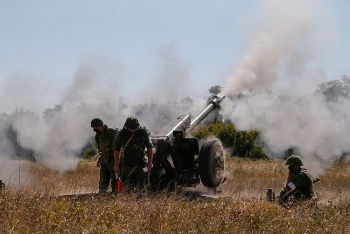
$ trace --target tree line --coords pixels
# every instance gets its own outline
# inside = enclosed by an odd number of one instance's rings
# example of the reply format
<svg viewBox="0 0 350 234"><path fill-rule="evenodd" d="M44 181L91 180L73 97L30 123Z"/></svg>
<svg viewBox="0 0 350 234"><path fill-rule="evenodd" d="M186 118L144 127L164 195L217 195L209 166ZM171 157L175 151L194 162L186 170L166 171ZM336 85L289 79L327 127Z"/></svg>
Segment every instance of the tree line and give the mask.
<svg viewBox="0 0 350 234"><path fill-rule="evenodd" d="M39 126L45 123L48 125L54 125L57 118L61 115L71 119L69 112L80 113L104 113L104 109L100 109L96 110L91 108L88 103L83 103L73 108L68 109L62 105L57 105L53 108L47 108L41 115L32 111L20 109L16 109L14 113L10 114L0 114L0 136L1 140L0 145L0 149L7 155L17 156L21 153L21 157L26 159L35 160L35 149L28 146L23 146L20 141L20 134L18 125L18 119L24 119L32 125ZM216 137L221 140L223 146L230 149L232 156L255 158L259 159L263 158L267 158L266 150L259 137L260 133L258 129L254 129L247 131L239 131L232 122L223 118L217 118L214 123L206 123L193 132L193 136L199 139L203 139L209 137ZM152 116L152 122L149 124L152 132L157 132L179 114L188 112L188 110L194 103L193 99L188 96L178 101L174 101L166 104L155 102L136 105L129 108L139 117ZM320 84L315 92L324 96L326 101L330 102L335 102L340 99L348 99L350 96L350 77L342 76L341 79L327 82ZM126 101L121 98L114 103L107 101L106 105L102 104L101 106L108 106L106 113L106 118L107 122L114 122L118 119L125 119L127 117L123 111L127 106ZM96 154L96 146L88 125L87 132L91 135L86 139L86 144L74 150L77 157L86 158L90 158ZM221 86L215 85L208 90L210 94L217 94L221 92ZM245 95L240 93L230 99L241 98ZM109 112L116 113L122 113L118 116L107 115ZM57 123L63 123L68 120L64 119Z"/></svg>

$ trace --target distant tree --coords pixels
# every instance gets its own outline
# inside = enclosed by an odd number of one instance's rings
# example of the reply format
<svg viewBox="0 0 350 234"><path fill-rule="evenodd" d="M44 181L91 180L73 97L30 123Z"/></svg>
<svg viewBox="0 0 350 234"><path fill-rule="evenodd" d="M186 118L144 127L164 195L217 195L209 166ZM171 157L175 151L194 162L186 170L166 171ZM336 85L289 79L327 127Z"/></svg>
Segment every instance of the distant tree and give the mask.
<svg viewBox="0 0 350 234"><path fill-rule="evenodd" d="M217 94L221 93L221 91L222 87L218 85L214 85L216 86L211 86L213 87L209 88L209 93L212 94Z"/></svg>
<svg viewBox="0 0 350 234"><path fill-rule="evenodd" d="M187 98L182 98L180 101L180 107L187 109L188 107L193 105L194 102L193 99L189 98L191 97L185 97Z"/></svg>
<svg viewBox="0 0 350 234"><path fill-rule="evenodd" d="M323 83L319 85L319 89L318 92L322 92L326 97L327 101L337 101L339 97L343 97L348 98L350 97L350 77L348 77L344 75L345 76L342 76L341 80L335 80Z"/></svg>
<svg viewBox="0 0 350 234"><path fill-rule="evenodd" d="M121 96L118 100L117 106L118 110L123 110L127 108L128 106L124 99L123 99Z"/></svg>
<svg viewBox="0 0 350 234"><path fill-rule="evenodd" d="M262 149L262 147L255 144L255 142L259 135L259 132L255 130L251 130L253 131L240 131L236 133L234 141L234 146L236 150L237 154L237 156L242 157L258 158L262 159L263 158L267 158L266 154Z"/></svg>
<svg viewBox="0 0 350 234"><path fill-rule="evenodd" d="M58 105L56 104L54 108L46 108L43 113L42 116L44 120L49 121L51 120L62 111L63 107L62 105Z"/></svg>
<svg viewBox="0 0 350 234"><path fill-rule="evenodd" d="M11 155L19 158L28 160L33 161L35 161L34 152L32 149L23 147L20 143L19 138L20 140L20 135L19 137L20 132L18 132L13 125L9 125L5 131L6 140L7 142L7 146L9 146L13 149L10 149Z"/></svg>

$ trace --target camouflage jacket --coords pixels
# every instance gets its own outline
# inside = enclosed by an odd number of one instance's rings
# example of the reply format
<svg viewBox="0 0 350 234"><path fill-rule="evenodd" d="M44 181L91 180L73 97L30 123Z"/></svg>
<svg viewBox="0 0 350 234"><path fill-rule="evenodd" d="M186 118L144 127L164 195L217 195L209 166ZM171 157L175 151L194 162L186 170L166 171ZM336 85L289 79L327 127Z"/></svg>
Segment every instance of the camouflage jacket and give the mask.
<svg viewBox="0 0 350 234"><path fill-rule="evenodd" d="M313 180L309 173L304 168L294 172L293 176L291 180L287 185L292 191L290 194L292 195L293 194L296 199L311 198L312 198L314 194L313 185Z"/></svg>
<svg viewBox="0 0 350 234"><path fill-rule="evenodd" d="M145 148L149 148L153 146L150 136L150 132L144 127L139 128L134 134L133 138L129 142L126 146L126 144L132 135L133 134L124 127L121 131L119 131L114 141L113 147L115 151L120 151L123 146L124 153L123 164L130 166L140 166L145 164L143 159Z"/></svg>
<svg viewBox="0 0 350 234"><path fill-rule="evenodd" d="M106 125L104 125L104 131L101 133L96 133L95 138L98 148L98 152L101 153L99 159L101 163L107 163L111 156L113 159L113 142L116 135L118 131L116 129L110 128Z"/></svg>

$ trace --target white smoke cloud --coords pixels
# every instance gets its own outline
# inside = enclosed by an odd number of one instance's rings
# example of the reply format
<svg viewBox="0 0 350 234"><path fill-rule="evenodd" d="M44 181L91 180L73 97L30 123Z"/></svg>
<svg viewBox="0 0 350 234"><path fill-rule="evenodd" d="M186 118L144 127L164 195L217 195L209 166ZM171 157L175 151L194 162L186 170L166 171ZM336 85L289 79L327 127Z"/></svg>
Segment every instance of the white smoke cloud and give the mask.
<svg viewBox="0 0 350 234"><path fill-rule="evenodd" d="M152 74L151 75L155 78L147 80L140 91L141 91L138 96L140 96L146 100L154 100L158 101L160 96L164 102L177 101L188 96L190 88L189 86L190 80L190 69L188 65L182 60L179 57L176 53L176 48L175 44L165 44L159 46L156 51L157 55L157 62L153 68Z"/></svg>
<svg viewBox="0 0 350 234"><path fill-rule="evenodd" d="M4 83L2 87L2 91L0 95L1 110L6 113L9 113L13 111L17 108L25 107L26 106L30 106L32 111L36 111L43 108L45 104L45 100L43 97L50 93L50 87L47 87L47 85L40 81L40 75L28 73L29 72L17 72L13 74L8 78L4 79Z"/></svg>
<svg viewBox="0 0 350 234"><path fill-rule="evenodd" d="M289 88L300 94L305 88L304 82L295 82L299 80L305 81L307 79L309 84L313 84L312 88L323 81L324 77L317 78L317 76L307 78L308 73L313 72L310 68L312 67L312 59L318 59L332 48L337 46L337 29L336 25L328 25L334 21L332 16L317 0L314 4L299 0L294 1L268 0L270 1L264 1L256 15L257 19L251 19L250 23L256 27L246 26L253 31L247 38L248 50L243 59L234 66L232 76L228 77L224 90L224 94L235 94L247 89L270 89L282 85L287 82ZM333 40L329 42L329 34L332 34Z"/></svg>
<svg viewBox="0 0 350 234"><path fill-rule="evenodd" d="M19 150L12 148L20 144L23 148L32 150L36 161L61 172L75 168L80 160L76 157L82 148L94 134L90 126L91 119L101 117L108 126L122 128L128 115L136 115L141 125L145 125L154 134L169 123L172 119L181 114L197 114L205 104L203 99L194 99L191 103L188 93L189 88L187 84L190 75L188 66L174 54L174 45L161 45L157 51L160 64L155 64L156 70L154 78L144 82L146 84L140 92L131 92L129 86L139 86L138 81L126 78L124 65L102 56L86 58L72 77L70 85L61 94L58 105L46 108L43 113L32 114L27 111L41 99L45 99L49 92L40 92L35 89L35 84L23 73L23 79L17 82L23 84L20 89L12 93L16 95L27 90L32 90L30 96L14 96L11 92L7 92L8 98L8 105L12 107L17 106L24 109L12 115L7 113L2 115L4 122L11 124L14 130L12 141L8 141L8 135L0 135L3 140L0 146L0 163L8 165L12 154L17 155ZM6 168L6 174L10 169L15 175L19 169L15 166ZM9 126L0 124L0 131L4 132ZM0 174L0 179L6 180L2 170ZM16 98L17 102L10 102ZM27 83L22 82L27 79Z"/></svg>
<svg viewBox="0 0 350 234"><path fill-rule="evenodd" d="M297 147L310 170L317 175L323 172L323 170L334 157L350 151L350 140L348 140L350 121L347 114L350 110L348 100L344 100L331 104L325 102L324 98L315 94L318 85L327 80L322 70L313 66L313 61L329 52L329 47L336 46L337 42L337 25L329 25L335 22L334 18L322 5L319 1L308 2L302 1L291 1L269 0L259 10L255 24L254 33L247 52L241 61L234 66L232 75L227 78L227 82L224 88L224 94L232 96L241 92L245 93L246 97L223 103L223 113L234 122L237 128L242 130L255 129L260 130L262 138L272 152L270 156L283 152L290 147ZM333 35L334 41L329 41L329 34ZM253 92L246 92L249 90L256 90Z"/></svg>

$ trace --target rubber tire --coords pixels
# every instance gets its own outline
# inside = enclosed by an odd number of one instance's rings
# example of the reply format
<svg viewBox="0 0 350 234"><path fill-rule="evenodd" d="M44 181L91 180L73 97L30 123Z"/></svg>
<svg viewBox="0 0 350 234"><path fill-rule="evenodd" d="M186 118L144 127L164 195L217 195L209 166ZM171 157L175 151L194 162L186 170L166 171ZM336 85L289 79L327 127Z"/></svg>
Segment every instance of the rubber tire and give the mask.
<svg viewBox="0 0 350 234"><path fill-rule="evenodd" d="M209 139L204 142L201 147L199 155L199 172L202 184L206 187L210 188L214 188L218 187L223 180L225 167L225 164L223 148L221 142L217 139Z"/></svg>

